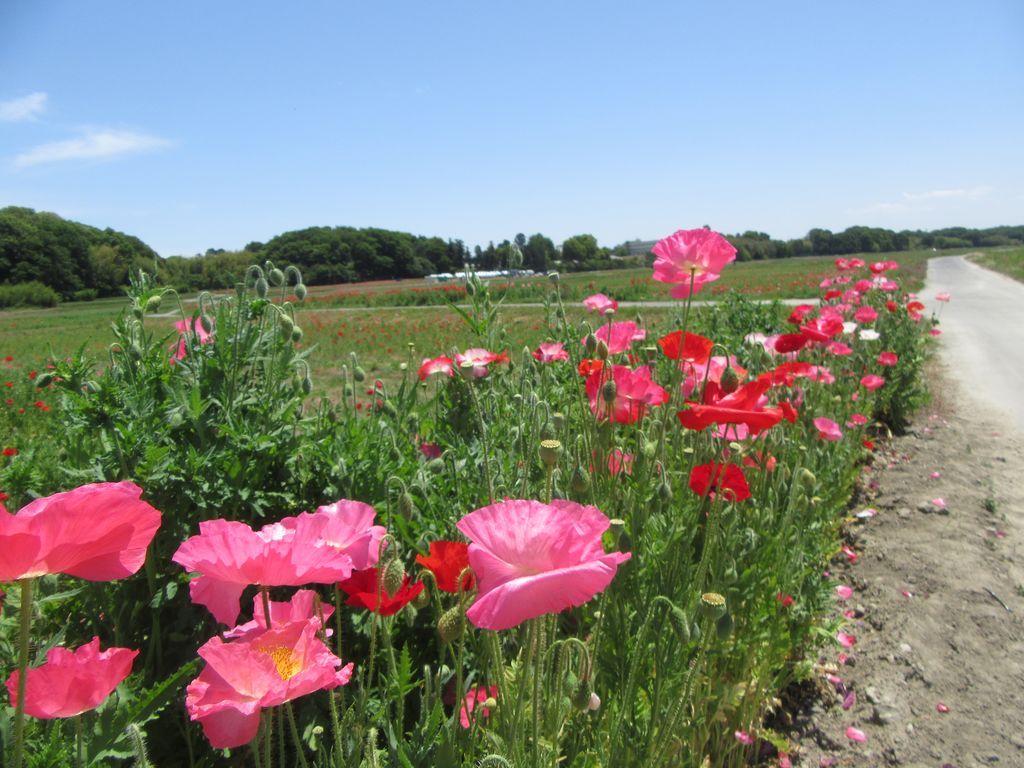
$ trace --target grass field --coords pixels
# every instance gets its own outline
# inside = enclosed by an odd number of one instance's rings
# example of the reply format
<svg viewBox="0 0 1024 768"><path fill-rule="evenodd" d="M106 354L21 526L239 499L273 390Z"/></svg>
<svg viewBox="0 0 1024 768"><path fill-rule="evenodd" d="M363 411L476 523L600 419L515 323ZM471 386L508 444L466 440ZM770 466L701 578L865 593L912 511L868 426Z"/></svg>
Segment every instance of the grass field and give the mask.
<svg viewBox="0 0 1024 768"><path fill-rule="evenodd" d="M1004 274L1020 282L1024 282L1024 248L1009 249L971 255L970 260L984 267Z"/></svg>
<svg viewBox="0 0 1024 768"><path fill-rule="evenodd" d="M416 365L423 359L470 346L473 340L460 318L443 303L456 286L432 286L419 279L312 288L297 317L305 333L304 344L319 347L313 359L317 391L334 391L339 383L341 368L355 352L366 371L387 381L398 377L401 363ZM101 366L112 338L109 325L126 306L122 299L108 299L68 304L50 309L19 309L0 312L0 358L11 357L14 368L37 369L51 356L68 357L81 347ZM759 299L815 297L821 278L834 273L832 257L804 257L800 258L733 264L697 298L712 299L734 291ZM578 304L582 298L599 291L623 301L671 301L670 286L652 281L649 267L624 270L562 274L561 287L570 325L577 326L589 317ZM548 277L517 280L510 286L492 282L491 289L496 296L506 293L509 304L535 303L536 307L510 306L502 312L509 333L502 346L515 356L545 340L547 323L541 302L553 292ZM893 258L901 264L900 273L908 290L920 290L932 250L861 256L868 262ZM146 321L155 332L167 332L169 349L173 341L175 314ZM644 317L653 322L676 310L656 307L641 307ZM987 254L1002 264L1013 252ZM621 319L631 319L637 310L622 308ZM1022 248L1015 252L1019 271Z"/></svg>

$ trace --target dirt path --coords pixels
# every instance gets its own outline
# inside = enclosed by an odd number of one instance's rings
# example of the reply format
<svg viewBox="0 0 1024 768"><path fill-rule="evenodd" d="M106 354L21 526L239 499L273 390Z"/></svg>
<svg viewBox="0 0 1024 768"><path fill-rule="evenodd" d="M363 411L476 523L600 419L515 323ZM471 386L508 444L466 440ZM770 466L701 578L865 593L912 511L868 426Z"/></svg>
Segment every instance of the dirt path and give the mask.
<svg viewBox="0 0 1024 768"><path fill-rule="evenodd" d="M829 649L821 659L833 679L821 678L820 695L805 696L803 709L795 717L788 736L802 746L792 762L799 766L892 766L972 768L976 766L1024 766L1024 439L1006 402L990 402L992 388L976 385L978 378L1001 376L992 364L971 376L964 375L963 345L970 347L969 332L951 312L942 327L961 337L956 344L942 345L931 372L933 402L919 415L911 431L880 450L853 513L873 508L878 514L866 519L850 518L849 539L859 558L854 564L841 557L833 570L834 584L853 587L851 598L837 601L837 614L852 612L845 631L857 638L854 647ZM850 726L861 731L867 740L854 741ZM850 655L845 664L839 663L840 651ZM1019 394L1021 380L1009 384ZM960 300L968 299L961 285Z"/></svg>

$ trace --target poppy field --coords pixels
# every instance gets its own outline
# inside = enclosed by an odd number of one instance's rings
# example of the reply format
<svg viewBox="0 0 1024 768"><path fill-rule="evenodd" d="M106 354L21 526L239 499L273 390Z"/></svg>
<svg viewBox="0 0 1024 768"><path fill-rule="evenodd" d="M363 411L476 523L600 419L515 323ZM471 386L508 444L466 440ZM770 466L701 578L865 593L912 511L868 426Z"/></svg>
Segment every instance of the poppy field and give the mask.
<svg viewBox="0 0 1024 768"><path fill-rule="evenodd" d="M4 361L8 399L0 474L0 651L8 697L0 713L0 749L11 766L674 766L791 765L793 748L772 725L780 692L792 683L820 680L856 652L856 640L829 611L839 594L828 573L832 559L854 557L839 535L875 441L900 428L926 396L921 370L935 323L902 284L901 264L837 258L816 282L819 301L784 308L725 293L720 307L694 307L735 269L733 246L710 230L690 230L660 240L648 276L676 305L629 318L611 289L568 300L560 275L546 277L539 311L506 308L504 288L472 278L463 286L466 304L403 315L404 336L367 312L327 312L312 304L298 272L255 264L232 295L201 294L193 305L140 275L99 353L53 354L28 367L21 354Z"/></svg>

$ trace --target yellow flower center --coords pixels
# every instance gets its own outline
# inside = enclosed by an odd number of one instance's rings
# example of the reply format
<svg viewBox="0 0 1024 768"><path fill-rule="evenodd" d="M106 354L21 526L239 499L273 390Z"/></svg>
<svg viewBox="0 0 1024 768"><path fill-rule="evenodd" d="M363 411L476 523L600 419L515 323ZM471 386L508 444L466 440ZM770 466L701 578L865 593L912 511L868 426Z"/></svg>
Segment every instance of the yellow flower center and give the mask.
<svg viewBox="0 0 1024 768"><path fill-rule="evenodd" d="M284 646L263 646L256 649L270 657L274 664L278 673L282 680L287 680L296 675L301 670L302 666L301 660L291 649Z"/></svg>

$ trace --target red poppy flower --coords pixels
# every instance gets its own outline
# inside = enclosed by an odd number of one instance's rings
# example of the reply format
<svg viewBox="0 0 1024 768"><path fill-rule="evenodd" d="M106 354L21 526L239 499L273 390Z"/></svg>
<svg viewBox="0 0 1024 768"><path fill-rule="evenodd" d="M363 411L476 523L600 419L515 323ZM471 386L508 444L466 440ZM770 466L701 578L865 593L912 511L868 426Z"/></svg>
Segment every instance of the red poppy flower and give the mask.
<svg viewBox="0 0 1024 768"><path fill-rule="evenodd" d="M891 313L898 311L898 306L896 302L888 299L885 303L886 309Z"/></svg>
<svg viewBox="0 0 1024 768"><path fill-rule="evenodd" d="M411 584L408 576L404 577L402 585L394 595L390 595L383 586L378 584L380 574L378 567L354 572L350 578L338 583L337 587L349 595L345 605L364 608L378 613L382 616L389 616L394 614L418 596L425 586L421 581Z"/></svg>
<svg viewBox="0 0 1024 768"><path fill-rule="evenodd" d="M700 496L711 495L715 489L721 490L727 500L740 501L747 499L751 496L748 484L742 471L738 466L731 464L724 464L711 463L695 466L690 472L689 487Z"/></svg>
<svg viewBox="0 0 1024 768"><path fill-rule="evenodd" d="M745 424L755 434L773 426L783 419L783 412L777 407L759 408L757 403L770 385L768 381L759 378L741 386L732 393L706 404L687 401L688 410L676 412L680 422L686 429L703 430L713 423L722 424Z"/></svg>
<svg viewBox="0 0 1024 768"><path fill-rule="evenodd" d="M814 308L812 304L800 304L795 307L787 319L787 322L798 326L803 323L805 318Z"/></svg>
<svg viewBox="0 0 1024 768"><path fill-rule="evenodd" d="M778 337L775 342L774 347L775 353L782 354L798 351L808 344L809 338L802 333L792 333L788 334L783 334Z"/></svg>
<svg viewBox="0 0 1024 768"><path fill-rule="evenodd" d="M794 600L793 596L784 593L780 591L776 595L776 599L780 604L783 608L788 608L793 604Z"/></svg>
<svg viewBox="0 0 1024 768"><path fill-rule="evenodd" d="M465 542L445 541L432 541L429 546L429 556L417 555L416 562L431 571L435 578L438 589L445 592L458 593L458 577L469 565L468 546ZM472 587L474 582L472 573L467 573L462 580L462 591L469 591Z"/></svg>
<svg viewBox="0 0 1024 768"><path fill-rule="evenodd" d="M12 448L4 448L2 452L3 455L8 457L17 455L18 452L16 448Z"/></svg>
<svg viewBox="0 0 1024 768"><path fill-rule="evenodd" d="M715 342L696 334L681 331L677 330L659 339L658 343L666 357L677 360L683 360L697 364L707 362Z"/></svg>
<svg viewBox="0 0 1024 768"><path fill-rule="evenodd" d="M578 371L581 376L588 377L595 372L601 370L604 365L604 361L599 359L583 359L578 367Z"/></svg>

